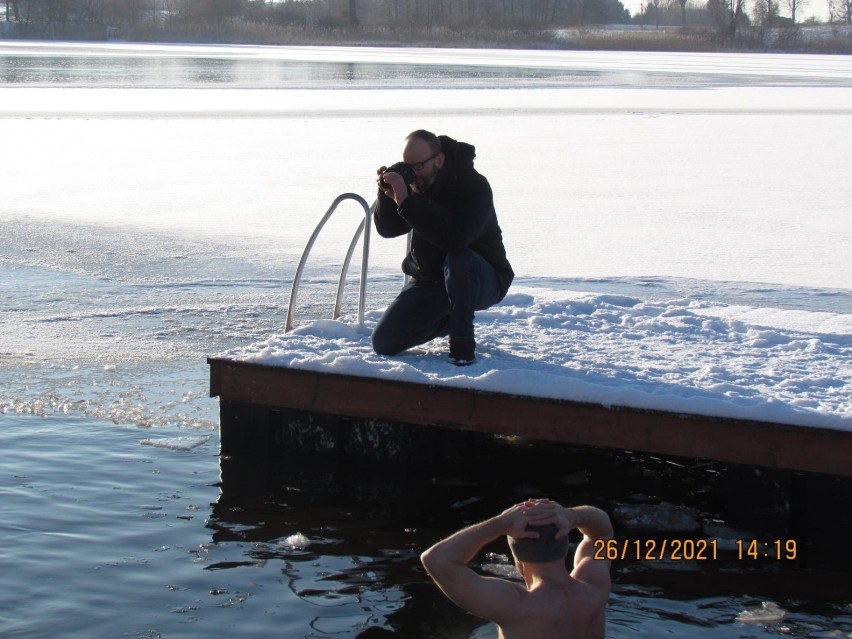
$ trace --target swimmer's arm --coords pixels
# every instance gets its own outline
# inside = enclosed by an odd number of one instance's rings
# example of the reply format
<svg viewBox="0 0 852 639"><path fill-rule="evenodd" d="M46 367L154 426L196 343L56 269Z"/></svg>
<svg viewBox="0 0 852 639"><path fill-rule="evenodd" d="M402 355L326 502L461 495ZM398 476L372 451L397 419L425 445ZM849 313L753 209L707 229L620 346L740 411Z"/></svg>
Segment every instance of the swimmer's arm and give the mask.
<svg viewBox="0 0 852 639"><path fill-rule="evenodd" d="M525 534L522 529L527 525L520 506L515 506L497 516L459 531L432 546L421 555L421 560L428 573L445 595L460 607L482 618L502 624L509 623L520 613L520 598L524 591L519 585L502 579L481 576L468 566L469 562L488 544L500 537L511 534L517 537ZM536 533L526 533L531 537Z"/></svg>
<svg viewBox="0 0 852 639"><path fill-rule="evenodd" d="M603 559L595 559L595 554L598 549L594 543L599 540L608 540L614 538L614 531L608 515L600 509L590 506L579 506L565 510L572 511L571 516L574 526L584 535L575 553L573 577L579 580L608 590L610 586L610 561Z"/></svg>

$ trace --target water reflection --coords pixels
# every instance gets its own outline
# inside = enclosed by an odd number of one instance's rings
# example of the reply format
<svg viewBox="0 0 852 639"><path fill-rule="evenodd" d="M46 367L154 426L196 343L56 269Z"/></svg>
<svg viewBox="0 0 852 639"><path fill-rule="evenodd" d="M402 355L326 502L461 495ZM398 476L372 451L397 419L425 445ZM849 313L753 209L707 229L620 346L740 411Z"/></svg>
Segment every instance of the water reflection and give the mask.
<svg viewBox="0 0 852 639"><path fill-rule="evenodd" d="M728 86L849 86L848 72L841 66L802 66L801 62L780 65L760 60L746 63L744 58L733 64L704 58L672 61L662 54L648 58L633 53L615 59L606 55L517 57L517 64L505 64L505 55L486 53L475 55L451 52L438 56L421 49L386 49L395 53L373 61L354 50L349 61L346 54L329 59L321 46L313 54L300 47L195 47L187 45L112 45L26 44L16 43L0 48L0 86L132 88L199 88L203 87L268 89L377 88L536 88L559 87L660 88L697 89Z"/></svg>
<svg viewBox="0 0 852 639"><path fill-rule="evenodd" d="M123 59L120 65L103 63L97 58L52 56L36 57L11 55L13 56L0 56L0 82L11 84L25 84L33 86L76 85L84 86L92 84L109 86L116 83L133 82L144 79L146 75L155 73L157 64L150 64L157 61L130 57Z"/></svg>
<svg viewBox="0 0 852 639"><path fill-rule="evenodd" d="M637 84L637 73L623 74L593 69L569 68L535 68L469 65L338 62L219 57L211 55L197 57L184 55L164 56L113 55L109 56L40 56L0 54L0 85L24 85L38 87L159 88L309 89L326 88L541 88L554 87L633 86ZM644 73L638 79L658 86L699 87L729 83L730 79L715 76Z"/></svg>
<svg viewBox="0 0 852 639"><path fill-rule="evenodd" d="M437 539L528 496L547 495L566 503L593 503L612 511L621 504L641 504L661 512L657 536L684 537L692 524L684 523L681 530L666 528L668 504L676 504L694 513L700 527L705 520L725 520L730 480L721 464L697 464L629 453L608 453L552 444L491 441L474 435L476 455L428 469L403 469L362 461L299 456L279 457L257 478L258 464L223 457L221 494L208 523L214 541L228 558L207 567L214 571L248 566L280 572L282 585L305 605L303 633L340 637L406 636L494 639L495 627L464 613L446 600L429 581L419 564L419 553ZM701 637L847 636L852 630L852 592L842 570L833 571L817 560L798 562L743 562L727 549L713 562L616 561L613 568L614 588L608 612L608 638L676 636ZM480 560L479 569L503 577L517 578L508 560L507 546L501 540ZM620 521L616 530L620 537L654 536L645 522Z"/></svg>
<svg viewBox="0 0 852 639"><path fill-rule="evenodd" d="M450 81L457 87L459 82L476 86L490 86L511 82L519 86L545 86L551 84L586 83L598 77L599 73L586 71L546 70L471 66L378 64L346 62L316 62L262 59L239 59L226 57L154 56L50 56L0 55L0 84L38 86L71 86L111 88L181 88L204 87L239 88L296 88L351 87L355 88L440 86Z"/></svg>
<svg viewBox="0 0 852 639"><path fill-rule="evenodd" d="M219 547L227 545L238 554L207 566L213 570L249 566L280 571L283 585L307 606L302 632L314 631L323 636L379 636L395 631L411 637L468 637L482 622L466 615L436 593L419 566L419 552L434 536L429 513L440 512L438 504L444 504L449 490L423 475L402 477L370 466L339 464L318 459L288 458L271 470L263 491L254 492L259 485L240 482L240 474L251 474L254 468L236 467L237 462L224 458L222 462L222 492L208 524L213 531L213 540Z"/></svg>

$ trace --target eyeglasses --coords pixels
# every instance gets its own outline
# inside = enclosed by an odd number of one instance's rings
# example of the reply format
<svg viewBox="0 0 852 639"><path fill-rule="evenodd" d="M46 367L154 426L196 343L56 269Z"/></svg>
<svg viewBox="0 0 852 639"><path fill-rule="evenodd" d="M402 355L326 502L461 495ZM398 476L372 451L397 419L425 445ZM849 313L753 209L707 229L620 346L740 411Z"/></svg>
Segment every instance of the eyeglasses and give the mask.
<svg viewBox="0 0 852 639"><path fill-rule="evenodd" d="M440 150L439 152L420 162L409 163L409 165L414 171L419 172L424 168L426 164L436 158L440 154Z"/></svg>

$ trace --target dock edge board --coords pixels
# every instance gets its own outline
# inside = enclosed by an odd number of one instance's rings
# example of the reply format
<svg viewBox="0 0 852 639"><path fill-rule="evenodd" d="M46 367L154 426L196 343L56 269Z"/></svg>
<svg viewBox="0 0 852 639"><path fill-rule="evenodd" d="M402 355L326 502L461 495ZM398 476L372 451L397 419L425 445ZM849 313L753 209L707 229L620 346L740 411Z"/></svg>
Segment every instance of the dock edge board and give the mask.
<svg viewBox="0 0 852 639"><path fill-rule="evenodd" d="M352 417L381 419L394 422L453 428L534 439L679 456L852 477L852 432L839 430L602 405L492 392L465 388L305 370L213 357L207 359L210 369L210 396L257 405Z"/></svg>

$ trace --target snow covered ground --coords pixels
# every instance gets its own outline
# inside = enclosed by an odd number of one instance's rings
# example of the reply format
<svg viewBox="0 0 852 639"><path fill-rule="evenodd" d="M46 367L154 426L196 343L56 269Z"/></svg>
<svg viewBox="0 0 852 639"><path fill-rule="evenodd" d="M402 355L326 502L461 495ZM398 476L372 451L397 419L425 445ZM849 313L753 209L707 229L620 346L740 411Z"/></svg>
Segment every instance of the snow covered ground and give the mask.
<svg viewBox="0 0 852 639"><path fill-rule="evenodd" d="M380 312L370 312L362 329L353 321L317 320L284 335L227 353L227 357L300 369L474 388L505 393L698 414L851 430L850 383L852 379L852 315L835 313L819 313L725 305L687 299L664 299L515 287L501 304L477 315L478 359L471 367L458 368L448 364L444 339L392 358L373 354L368 335Z"/></svg>

